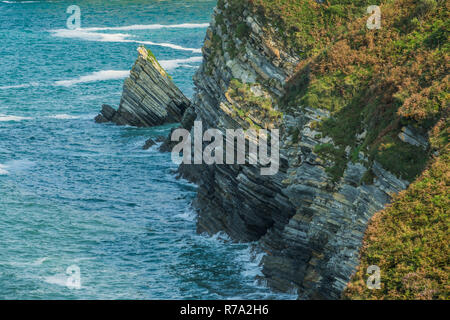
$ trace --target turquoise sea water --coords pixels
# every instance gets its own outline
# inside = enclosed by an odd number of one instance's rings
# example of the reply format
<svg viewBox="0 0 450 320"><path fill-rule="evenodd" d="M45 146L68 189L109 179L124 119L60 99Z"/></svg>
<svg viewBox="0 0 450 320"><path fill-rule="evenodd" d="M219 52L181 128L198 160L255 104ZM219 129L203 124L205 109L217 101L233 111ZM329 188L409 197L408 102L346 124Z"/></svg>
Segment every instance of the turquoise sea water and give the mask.
<svg viewBox="0 0 450 320"><path fill-rule="evenodd" d="M233 244L220 234L213 237L195 234L195 215L189 207L197 188L186 181L174 179L176 166L171 163L169 154L159 153L154 147L144 152L141 148L147 138L168 134L169 126L146 129L95 124L93 119L103 103L118 106L123 82L137 55L136 48L142 42L152 50L188 98L193 94L192 77L201 60L199 52L215 1L188 0L158 1L0 1L0 299L147 299L290 298L294 296L274 294L254 279L260 272L257 261L262 257L247 244ZM67 7L73 4L81 6L81 31L66 30ZM80 268L81 288L75 289L66 286L66 269L73 264Z"/></svg>

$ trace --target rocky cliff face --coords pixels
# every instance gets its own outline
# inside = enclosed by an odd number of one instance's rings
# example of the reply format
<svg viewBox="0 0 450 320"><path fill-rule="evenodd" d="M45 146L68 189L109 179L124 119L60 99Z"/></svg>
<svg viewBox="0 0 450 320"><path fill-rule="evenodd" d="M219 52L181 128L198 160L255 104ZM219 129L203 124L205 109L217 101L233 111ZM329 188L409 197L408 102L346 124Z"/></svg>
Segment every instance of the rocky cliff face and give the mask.
<svg viewBox="0 0 450 320"><path fill-rule="evenodd" d="M172 81L170 77L159 64L151 52L142 47L138 48L139 56L130 72L130 77L126 79L124 83L122 96L118 110L116 111L110 106L104 105L100 114L96 119L97 122L108 122L110 121L119 125L129 125L141 127L160 125L165 123L178 122L180 121L185 111L191 103L176 86Z"/></svg>
<svg viewBox="0 0 450 320"><path fill-rule="evenodd" d="M281 291L296 290L300 298L319 298L334 299L339 298L358 262L358 253L369 218L389 202L393 194L407 187L408 183L394 176L376 162L371 170L372 182L366 183L362 182L367 170L364 164L366 155L359 153L357 162L348 161L343 177L335 182L325 170L334 164L315 152L315 147L325 143L334 143L330 137L323 137L314 130L316 124L329 116L326 111L299 106L297 113L284 113L283 118L275 116L282 107L276 103L284 92L285 79L292 75L299 58L295 53L284 51L270 35L277 34L267 26L263 26L252 13L246 10L232 14L233 9L228 1L221 1L222 5L216 9L203 46L204 62L195 76L196 93L189 114L203 122L203 128L225 128L277 127L282 130L280 172L273 176L260 176L258 166L248 165L181 165L180 173L199 184L199 192L194 204L199 213L198 231L212 233L224 231L237 241L259 241L261 247L267 254L263 259L263 272L269 285ZM270 95L270 108L264 103L258 105L258 97ZM239 83L239 88L233 88L234 83ZM191 121L185 127L190 129Z"/></svg>
<svg viewBox="0 0 450 320"><path fill-rule="evenodd" d="M389 202L394 194L406 188L409 184L388 171L379 162L369 160L362 148L350 156L352 149L347 147L339 165L343 170L343 175L330 175L330 169L336 167L336 157L329 157L319 149L335 145L333 139L316 130L332 115L324 109L301 105L293 107L283 105L286 92L286 80L295 73L295 67L300 61L300 54L285 47L277 37L280 31L260 22L257 14L239 1L221 0L216 8L202 48L204 61L194 78L196 92L192 103L179 91L151 54L142 48L129 78L125 81L122 99L118 111L106 105L96 120L139 126L150 126L170 122L180 122L182 127L191 130L195 120L201 121L203 129L215 128L224 132L228 129L281 129L280 171L272 176L260 175L261 165L181 165L179 169L181 175L199 185L198 194L193 204L198 212L198 231L213 234L223 230L237 241L256 241L266 253L262 261L265 280L274 289L284 291L296 291L300 299L339 299L358 263L358 254L369 219ZM428 148L427 139L411 126L404 126L398 136L399 140L424 150ZM353 137L360 146L368 133L364 132ZM163 143L162 150L170 151L174 143L169 140Z"/></svg>

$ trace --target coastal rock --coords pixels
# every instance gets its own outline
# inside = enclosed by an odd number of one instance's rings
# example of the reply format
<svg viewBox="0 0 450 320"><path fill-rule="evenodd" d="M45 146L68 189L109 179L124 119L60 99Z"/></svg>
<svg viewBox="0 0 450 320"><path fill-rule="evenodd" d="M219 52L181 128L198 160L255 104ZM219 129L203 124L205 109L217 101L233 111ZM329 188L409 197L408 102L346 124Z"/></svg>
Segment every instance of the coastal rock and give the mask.
<svg viewBox="0 0 450 320"><path fill-rule="evenodd" d="M182 164L179 168L179 175L198 184L198 192L193 204L198 213L197 232L213 234L224 231L235 241L255 241L266 254L261 262L266 283L276 290L288 292L296 291L300 299L338 299L358 264L358 254L369 219L391 201L392 195L406 188L409 184L386 170L377 162L370 164L362 151L358 152L356 159L350 159L351 148L345 148L344 173L337 179L330 177L328 170L335 164L314 151L321 144L335 145L332 138L321 135L315 128L331 115L329 111L301 106L286 111L281 119L275 116L280 114L277 103L284 96L286 80L295 73L295 67L300 61L299 53L286 52L273 37L273 30L258 21L258 17L249 10L242 12L225 11L232 5L231 1L223 0L224 9L216 8L202 48L204 60L194 77L196 89L192 104L183 96L149 54L142 53L125 83L120 108L115 114L106 106L98 120L110 119L114 123L147 126L176 121L180 122L181 127L192 131L194 121L201 121L203 130L214 128L220 130L258 128L264 123L266 128L280 128L281 136L279 172L271 176L260 175L261 164L230 165ZM415 145L425 145L418 136L405 129L403 139ZM161 151L171 151L174 144L169 137L160 146ZM236 37L236 25L249 34L244 37ZM368 132L364 131L355 138L361 144ZM275 117L271 124L266 122L266 112ZM244 96L250 96L253 104L247 105ZM235 92L235 97L230 96L230 90Z"/></svg>
<svg viewBox="0 0 450 320"><path fill-rule="evenodd" d="M402 127L401 131L398 135L399 139L400 139L404 142L408 143L415 146L423 148L425 151L428 147L428 143L426 138L415 130L414 128L410 126L405 126L407 127Z"/></svg>
<svg viewBox="0 0 450 320"><path fill-rule="evenodd" d="M130 125L140 127L147 127L159 125L166 123L172 123L180 121L186 109L190 106L190 102L176 86L172 81L170 77L159 64L154 56L141 46L138 50L139 56L130 72L130 76L124 81L123 91L119 107L117 111L108 106L107 108L103 108L101 114L95 118L97 122L103 122L110 121L118 125Z"/></svg>
<svg viewBox="0 0 450 320"><path fill-rule="evenodd" d="M151 138L149 138L145 143L143 147L142 148L143 150L147 150L151 147L157 143Z"/></svg>
<svg viewBox="0 0 450 320"><path fill-rule="evenodd" d="M300 106L293 114L284 114L281 128L280 170L275 176L260 176L259 165L181 165L179 171L181 175L199 185L197 196L193 204L198 212L197 232L213 234L224 230L234 241L257 241L261 249L267 253L262 260L263 272L267 284L277 290L288 292L296 291L301 299L338 299L358 264L358 254L367 224L374 213L382 209L390 201L393 194L406 188L408 184L375 163L370 170L374 183L368 184L363 182L369 170L366 166L367 159L361 151L358 162L348 160L344 174L338 181L332 181L326 169L333 164L314 152L316 145L327 143L333 144L331 137L322 137L313 127L330 116L327 111ZM193 99L195 114L189 117L202 122L204 130L211 128L225 129L245 126L233 110L240 110L239 102L230 98L227 94L232 78L244 83L256 84L271 95L274 102L283 95L285 82L294 72L294 67L300 60L295 54L283 51L270 36L271 32L250 13L238 14L231 19L224 11L216 7L211 25L207 32L203 49L204 61L194 77L196 93ZM237 23L248 25L249 34L244 41L235 37ZM231 42L238 50L234 56L227 51ZM362 133L357 140L362 140L367 133ZM224 1L224 8L229 7L228 1ZM192 125L187 124L185 128L190 129Z"/></svg>
<svg viewBox="0 0 450 320"><path fill-rule="evenodd" d="M109 105L104 104L102 107L101 113L94 119L96 121L94 122L100 123L111 122L113 118L116 113L116 110Z"/></svg>

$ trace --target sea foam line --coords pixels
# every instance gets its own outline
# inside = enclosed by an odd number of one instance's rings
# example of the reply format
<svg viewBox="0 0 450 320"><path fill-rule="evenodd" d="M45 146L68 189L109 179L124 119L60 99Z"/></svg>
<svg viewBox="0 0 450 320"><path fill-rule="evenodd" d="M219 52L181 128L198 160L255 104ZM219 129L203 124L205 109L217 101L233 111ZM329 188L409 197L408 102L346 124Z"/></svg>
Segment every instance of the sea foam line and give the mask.
<svg viewBox="0 0 450 320"><path fill-rule="evenodd" d="M195 63L202 62L203 58L202 56L194 56L196 57L192 57L184 59L161 60L159 62L162 67L167 71L175 69L179 67L194 67L190 65L187 64L190 63Z"/></svg>
<svg viewBox="0 0 450 320"><path fill-rule="evenodd" d="M168 43L160 43L149 41L141 41L137 40L129 39L132 35L125 33L108 33L92 32L87 29L80 28L72 30L68 29L60 29L50 30L50 31L54 37L68 38L72 38L85 40L90 41L109 42L132 43L145 44L154 46L158 46L171 48L177 50L188 51L196 53L201 53L201 49L195 48L189 48L183 47L179 45Z"/></svg>
<svg viewBox="0 0 450 320"><path fill-rule="evenodd" d="M75 84L93 82L101 81L118 79L122 79L128 77L130 71L126 70L103 70L101 71L94 72L88 75L77 77L79 78L65 80L61 80L54 82L54 85L59 86L67 86L65 87L71 86Z"/></svg>
<svg viewBox="0 0 450 320"><path fill-rule="evenodd" d="M74 79L69 79L54 81L47 85L62 86L68 87L77 84L101 81L122 79L128 77L130 72L129 70L100 70L102 71L97 71L90 74L78 77ZM188 64L202 62L202 56L196 56L183 59L160 60L159 62L164 69L168 71L181 67L196 67ZM17 89L45 85L42 83L33 82L28 84L1 86L0 89L6 90L7 89ZM17 121L31 119L27 117L22 117L0 114L0 121ZM61 118L66 115L56 115L55 117Z"/></svg>
<svg viewBox="0 0 450 320"><path fill-rule="evenodd" d="M170 28L185 28L189 29L200 28L207 28L209 25L209 23L185 23L183 24L161 25L162 24L139 25L135 25L116 27L95 27L81 28L82 30L91 31L116 30L114 31L140 30L154 30Z"/></svg>
<svg viewBox="0 0 450 320"><path fill-rule="evenodd" d="M36 3L41 1L1 1L2 3L13 4L31 3Z"/></svg>
<svg viewBox="0 0 450 320"><path fill-rule="evenodd" d="M0 122L18 121L27 120L28 120L33 118L20 116L8 115L0 114Z"/></svg>
<svg viewBox="0 0 450 320"><path fill-rule="evenodd" d="M64 120L71 119L79 119L79 116L70 115L66 114L55 114L57 115L53 115L47 116L47 118L58 119Z"/></svg>

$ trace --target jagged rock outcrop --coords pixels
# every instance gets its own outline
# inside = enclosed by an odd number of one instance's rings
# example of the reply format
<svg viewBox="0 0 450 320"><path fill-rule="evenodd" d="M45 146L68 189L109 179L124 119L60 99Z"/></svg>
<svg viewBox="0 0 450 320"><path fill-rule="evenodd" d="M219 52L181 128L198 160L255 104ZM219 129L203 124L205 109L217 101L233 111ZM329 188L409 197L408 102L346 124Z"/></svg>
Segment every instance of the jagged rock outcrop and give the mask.
<svg viewBox="0 0 450 320"><path fill-rule="evenodd" d="M284 227L281 233L270 232L261 239L262 246L269 254L263 258L264 272L270 285L281 290L296 289L300 298L339 299L358 263L358 253L367 224L372 215L390 201L391 195L408 187L408 182L397 178L375 162L372 168L374 179L372 184L360 183L368 169L363 165L364 155L360 154L360 162L348 162L344 175L337 184L333 184L326 172L327 164L313 151L315 146L324 142L312 128L315 121L319 121L325 116L324 111L305 108L303 112L287 117L284 125L298 129L300 138L298 143L286 138L284 146L289 158L289 168L282 192L294 206L296 213Z"/></svg>
<svg viewBox="0 0 450 320"><path fill-rule="evenodd" d="M218 16L226 18L220 9L216 7L213 22L208 30L203 49L204 62L194 77L197 92L194 97L193 103L198 121L202 121L203 129L216 128L221 130L237 128L248 128L248 123L230 113L232 105L225 94L232 79L238 79L244 83L264 82L271 84L264 88L274 96L282 95L284 80L291 74L298 59L280 50L274 50L275 45L265 34L261 25L248 14L241 17L251 30L245 42L235 37L232 31L233 23L224 19L222 25L217 24ZM223 230L234 239L242 241L251 241L259 239L271 228L282 228L296 211L281 190L287 164L287 159L281 158L280 173L272 177L260 175L260 168L256 166L230 165L181 165L180 170L183 176L198 183L200 187L194 205L199 211L198 232L207 232L213 234ZM243 54L239 54L232 58L226 48L231 43L240 47ZM222 40L221 49L225 53L221 55L216 54L218 48L213 45L215 35L219 35Z"/></svg>
<svg viewBox="0 0 450 320"><path fill-rule="evenodd" d="M130 72L130 76L124 81L123 91L119 107L116 112L111 106L104 105L101 112L96 118L96 122L112 122L119 125L129 125L141 127L145 127L159 125L166 123L171 123L180 121L186 109L190 106L190 102L176 86L172 81L170 77L159 64L154 56L141 46L138 50L139 56Z"/></svg>

